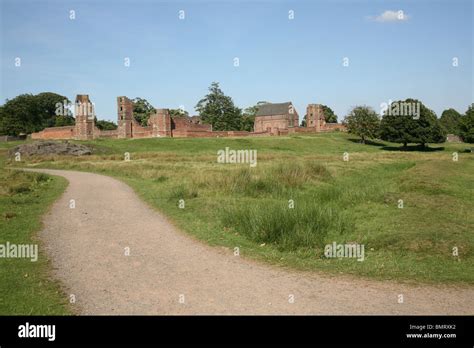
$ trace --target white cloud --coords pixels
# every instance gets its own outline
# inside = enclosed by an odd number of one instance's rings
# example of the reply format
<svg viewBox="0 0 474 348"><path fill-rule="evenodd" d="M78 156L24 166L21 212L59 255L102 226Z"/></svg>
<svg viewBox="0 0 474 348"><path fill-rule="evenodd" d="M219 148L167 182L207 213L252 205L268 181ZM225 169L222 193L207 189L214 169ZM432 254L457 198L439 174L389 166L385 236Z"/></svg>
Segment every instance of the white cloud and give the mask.
<svg viewBox="0 0 474 348"><path fill-rule="evenodd" d="M408 20L409 16L402 10L395 11L391 10L386 10L381 14L377 16L373 17L369 17L370 20L372 20L383 23L388 22L403 22Z"/></svg>

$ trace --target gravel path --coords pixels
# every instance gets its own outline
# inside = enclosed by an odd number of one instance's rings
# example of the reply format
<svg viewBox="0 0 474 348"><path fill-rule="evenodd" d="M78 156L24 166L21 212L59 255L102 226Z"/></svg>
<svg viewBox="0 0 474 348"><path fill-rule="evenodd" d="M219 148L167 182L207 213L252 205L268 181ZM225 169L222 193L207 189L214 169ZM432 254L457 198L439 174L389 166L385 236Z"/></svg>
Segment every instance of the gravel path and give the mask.
<svg viewBox="0 0 474 348"><path fill-rule="evenodd" d="M234 256L232 250L208 246L184 234L169 223L164 217L141 201L129 186L115 179L91 173L42 169L37 171L65 177L69 182L69 186L44 219L44 228L40 235L46 253L52 260L54 277L60 280L67 294L75 294L77 312L81 314L474 314L474 287L416 286L386 282L364 280L346 276L340 277L286 270ZM75 209L69 207L71 198L75 200ZM398 303L399 294L403 295L405 303ZM125 248L130 248L130 255L125 257Z"/></svg>

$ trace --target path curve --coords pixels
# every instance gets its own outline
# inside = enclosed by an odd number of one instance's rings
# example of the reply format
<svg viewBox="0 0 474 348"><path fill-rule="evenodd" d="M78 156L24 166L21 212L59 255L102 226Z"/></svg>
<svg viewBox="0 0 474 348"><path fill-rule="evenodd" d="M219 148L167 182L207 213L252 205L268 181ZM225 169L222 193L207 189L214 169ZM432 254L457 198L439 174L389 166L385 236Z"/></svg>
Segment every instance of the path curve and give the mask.
<svg viewBox="0 0 474 348"><path fill-rule="evenodd" d="M340 277L288 270L234 256L232 250L208 246L180 232L160 214L141 201L131 188L119 180L92 173L57 170L35 169L40 172L64 177L70 182L65 192L44 218L44 227L40 234L42 245L53 264L53 276L61 281L67 294L75 294L77 313L84 314L458 314L474 314L474 287L418 286L360 279L346 276ZM71 199L75 199L76 209L68 208ZM403 294L404 303L398 304L398 294ZM123 255L126 247L130 247L130 256ZM288 300L294 295L294 302Z"/></svg>

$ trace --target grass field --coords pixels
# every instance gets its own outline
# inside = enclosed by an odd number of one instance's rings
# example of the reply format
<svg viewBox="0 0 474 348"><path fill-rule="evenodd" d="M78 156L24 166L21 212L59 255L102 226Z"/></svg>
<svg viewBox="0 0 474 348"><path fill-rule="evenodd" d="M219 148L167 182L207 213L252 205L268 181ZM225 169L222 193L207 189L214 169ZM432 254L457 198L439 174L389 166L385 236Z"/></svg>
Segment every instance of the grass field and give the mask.
<svg viewBox="0 0 474 348"><path fill-rule="evenodd" d="M0 315L60 315L70 313L67 301L59 286L50 276L50 265L41 247L41 243L36 236L36 232L41 229L41 219L52 202L61 195L67 184L65 179L57 177L52 177L42 174L19 172L15 170L7 170L4 166L6 152L3 147L0 152L0 245L8 242L12 244L39 244L39 256L36 262L23 258L0 258Z"/></svg>
<svg viewBox="0 0 474 348"><path fill-rule="evenodd" d="M24 159L20 165L89 171L114 176L128 183L145 201L165 214L178 226L190 234L208 243L233 249L239 246L241 255L272 263L304 270L351 274L373 278L430 283L474 283L474 202L473 198L474 154L462 152L468 144L437 144L424 151L414 147L402 152L397 144L381 143L361 144L350 135L338 132L308 136L247 138L104 140L82 142L94 147L95 155L78 158L54 156ZM328 259L323 256L324 246L333 242L340 244L356 242L365 246L365 259L362 263L352 259ZM217 151L226 147L237 150L252 149L258 151L258 165L253 169L247 164L217 164ZM44 192L51 198L56 194L57 185ZM452 152L459 152L459 161L453 161ZM343 152L348 152L349 160L343 161ZM181 199L186 203L182 210L178 204ZM453 256L453 248L457 248L460 256ZM130 154L130 161L125 161L125 152ZM294 209L289 208L289 200L294 201ZM8 166L19 165L10 160ZM399 200L403 200L403 208L399 208Z"/></svg>

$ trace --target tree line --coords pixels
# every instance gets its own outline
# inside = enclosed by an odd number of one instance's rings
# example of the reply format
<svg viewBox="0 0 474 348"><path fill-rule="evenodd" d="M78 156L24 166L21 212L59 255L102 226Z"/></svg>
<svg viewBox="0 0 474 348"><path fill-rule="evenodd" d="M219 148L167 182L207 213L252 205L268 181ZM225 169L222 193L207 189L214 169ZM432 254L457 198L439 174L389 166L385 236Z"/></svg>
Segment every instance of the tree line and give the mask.
<svg viewBox="0 0 474 348"><path fill-rule="evenodd" d="M379 139L402 144L405 148L409 143L421 145L423 148L429 143L441 143L445 141L447 134L453 134L458 136L465 142L474 143L474 105L470 105L464 115L462 115L452 108L444 111L439 120L435 113L418 100L409 98L409 99L392 102L380 116L375 110L368 106L357 106L353 108L345 118L343 122L346 126L349 132L359 136L364 144L369 139Z"/></svg>
<svg viewBox="0 0 474 348"><path fill-rule="evenodd" d="M435 113L416 99L407 99L392 103L381 117L371 108L367 106L355 106L345 118L343 122L347 127L348 131L361 137L362 143L369 139L380 139L404 144L415 143L422 144L444 142L447 134L454 134L459 136L466 142L474 142L474 109L472 104L463 115L453 109L446 109L438 120ZM0 107L0 135L12 135L27 134L40 131L48 127L66 126L73 125L75 121L70 109L64 106L71 103L67 97L52 92L46 92L35 95L29 94L22 94L10 100ZM202 123L211 124L214 131L253 131L255 117L260 105L267 103L265 100L244 109L237 107L230 96L225 95L221 89L218 82L213 82L208 89L208 93L196 104L195 108L201 118ZM141 125L146 126L149 118L156 110L146 99L137 97L132 100L133 104L134 117ZM418 106L416 115L394 112L392 106L401 104ZM336 123L338 117L330 107L322 105L326 123ZM115 130L118 126L113 122L95 119L95 125L102 130ZM170 109L171 117L189 116L188 112L182 109ZM301 126L306 126L306 115L304 115ZM62 106L59 110L58 105Z"/></svg>

